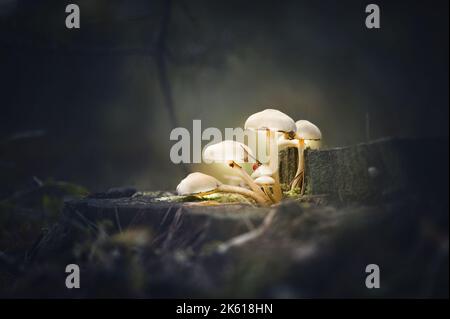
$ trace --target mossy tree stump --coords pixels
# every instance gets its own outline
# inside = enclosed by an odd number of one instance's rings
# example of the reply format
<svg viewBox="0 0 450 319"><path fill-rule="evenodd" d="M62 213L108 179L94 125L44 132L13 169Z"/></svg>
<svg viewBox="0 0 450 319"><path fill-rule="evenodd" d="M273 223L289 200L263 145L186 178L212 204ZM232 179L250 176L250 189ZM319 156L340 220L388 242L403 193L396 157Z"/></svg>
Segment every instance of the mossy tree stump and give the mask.
<svg viewBox="0 0 450 319"><path fill-rule="evenodd" d="M378 200L370 204L345 204L329 202L324 205L302 202L306 196L299 200L285 200L271 208L255 206L240 199L238 203L222 202L207 207L197 198L177 196L169 192L138 193L130 189L116 189L79 199L66 200L60 221L45 234L33 250L33 263L28 262L26 271L8 295L30 297L49 296L78 298L95 297L237 298L390 297L448 297L448 141L439 139L388 139L341 148L305 152L307 193L325 194L343 201ZM380 289L367 289L364 284L365 268L370 262L388 270ZM78 264L83 271L81 289L66 289L64 269L69 262ZM262 224L266 216L274 216L269 228L251 241L242 242L242 236ZM239 244L225 251L217 248L231 241ZM288 150L287 155L295 157L295 150ZM293 173L295 165L289 164Z"/></svg>
<svg viewBox="0 0 450 319"><path fill-rule="evenodd" d="M318 150L305 149L305 172L306 194L314 195L323 194L342 202L374 202L390 196L396 196L407 193L422 196L439 196L448 190L448 184L445 178L448 174L448 140L436 138L421 139L405 138L388 138L345 147ZM281 183L289 184L297 171L297 149L291 148L280 152L280 179Z"/></svg>

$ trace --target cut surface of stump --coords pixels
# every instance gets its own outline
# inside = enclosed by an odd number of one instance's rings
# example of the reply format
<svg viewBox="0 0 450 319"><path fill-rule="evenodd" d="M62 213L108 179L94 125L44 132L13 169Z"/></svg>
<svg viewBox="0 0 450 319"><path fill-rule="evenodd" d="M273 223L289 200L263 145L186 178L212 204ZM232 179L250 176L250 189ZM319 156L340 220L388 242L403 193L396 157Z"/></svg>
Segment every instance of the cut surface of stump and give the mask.
<svg viewBox="0 0 450 319"><path fill-rule="evenodd" d="M184 202L168 201L168 197L173 200L180 197L166 192L164 196L153 196L159 193L120 198L89 198L67 201L64 208L64 219L66 224L80 223L84 225L95 225L104 220L112 221L117 230L136 227L144 227L162 240L171 240L170 245L182 248L188 246L198 248L205 242L221 241L242 233L259 225L269 209L262 207L258 207L247 204L233 204L205 205L201 202Z"/></svg>

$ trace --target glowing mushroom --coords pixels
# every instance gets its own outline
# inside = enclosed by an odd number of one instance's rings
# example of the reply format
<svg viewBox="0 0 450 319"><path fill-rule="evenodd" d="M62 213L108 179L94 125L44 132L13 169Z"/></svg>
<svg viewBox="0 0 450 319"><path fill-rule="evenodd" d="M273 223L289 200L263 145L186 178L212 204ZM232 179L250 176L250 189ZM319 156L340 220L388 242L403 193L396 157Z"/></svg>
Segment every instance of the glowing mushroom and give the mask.
<svg viewBox="0 0 450 319"><path fill-rule="evenodd" d="M272 188L275 183L275 181L271 176L265 175L261 175L254 180L256 184L263 188L264 191L270 199L274 202L276 202L277 201L273 198L272 193L270 190L271 186Z"/></svg>
<svg viewBox="0 0 450 319"><path fill-rule="evenodd" d="M306 120L300 120L296 122L297 131L296 134L296 138L299 142L300 147L298 149L298 166L297 170L296 175L292 183L291 189L293 189L299 185L302 184L302 189L301 193L303 193L304 187L304 152L305 148L309 148L316 149L320 147L320 143L322 136L320 129L312 123Z"/></svg>
<svg viewBox="0 0 450 319"><path fill-rule="evenodd" d="M251 176L254 180L255 179L261 176L271 176L275 173L274 172L268 165L262 164L255 169Z"/></svg>
<svg viewBox="0 0 450 319"><path fill-rule="evenodd" d="M297 132L296 137L299 139L303 139L305 143L305 148L317 149L320 148L320 142L322 138L322 135L320 129L314 124L306 120L300 120L296 122Z"/></svg>
<svg viewBox="0 0 450 319"><path fill-rule="evenodd" d="M273 186L275 201L280 201L282 197L282 191L279 183L278 164L278 146L276 138L278 132L286 136L293 136L296 130L295 122L289 116L278 110L272 109L267 109L250 116L245 123L244 127L245 129L261 131L262 130L267 132L267 139L269 154L269 165L273 172L273 176L275 180L274 187Z"/></svg>
<svg viewBox="0 0 450 319"><path fill-rule="evenodd" d="M273 193L273 189L275 182L275 180L271 177L274 173L271 168L267 165L263 164L260 164L254 171L251 176L254 180L256 184L262 187L266 195L275 203L277 202L272 193Z"/></svg>
<svg viewBox="0 0 450 319"><path fill-rule="evenodd" d="M199 196L206 195L218 192L230 193L234 193L249 197L253 199L258 203L262 205L267 205L267 200L263 197L256 193L248 189L242 187L236 186L227 185L223 184L215 178L209 175L204 174L199 172L195 172L188 175L179 183L176 190L179 195L195 195Z"/></svg>
<svg viewBox="0 0 450 319"><path fill-rule="evenodd" d="M247 173L238 163L244 163L249 162L249 157L255 158L254 157L250 148L243 144L236 141L230 140L226 140L224 141L210 145L205 148L203 158L207 161L223 163L227 164L231 168L238 170L241 176L248 186L256 193L267 200L271 200L266 195Z"/></svg>

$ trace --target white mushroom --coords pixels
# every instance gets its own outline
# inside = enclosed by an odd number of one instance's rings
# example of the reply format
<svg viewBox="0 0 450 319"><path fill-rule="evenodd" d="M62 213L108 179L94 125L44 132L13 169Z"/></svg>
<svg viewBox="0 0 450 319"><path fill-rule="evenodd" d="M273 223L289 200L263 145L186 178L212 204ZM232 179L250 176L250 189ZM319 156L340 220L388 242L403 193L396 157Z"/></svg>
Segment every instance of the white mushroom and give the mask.
<svg viewBox="0 0 450 319"><path fill-rule="evenodd" d="M204 195L213 193L218 192L235 193L243 195L249 197L253 199L258 203L262 205L267 205L267 200L263 197L256 193L248 189L237 186L226 185L222 183L213 177L199 172L195 172L188 175L178 184L177 189L177 193L180 195Z"/></svg>
<svg viewBox="0 0 450 319"><path fill-rule="evenodd" d="M299 139L303 139L305 143L305 148L318 149L320 146L320 142L322 138L322 135L320 129L314 124L306 120L300 120L296 122L297 132L296 137Z"/></svg>
<svg viewBox="0 0 450 319"><path fill-rule="evenodd" d="M296 122L297 131L295 137L299 141L298 154L298 166L297 170L296 175L292 183L291 190L301 184L302 188L301 193L303 193L304 187L304 152L305 148L319 148L322 135L320 130L317 126L310 122L306 120L300 120Z"/></svg>
<svg viewBox="0 0 450 319"><path fill-rule="evenodd" d="M255 183L259 185L272 185L276 182L275 181L271 176L261 176L255 179Z"/></svg>
<svg viewBox="0 0 450 319"><path fill-rule="evenodd" d="M272 196L271 192L270 191L270 187L273 187L275 183L275 181L271 176L263 175L256 178L255 181L256 184L263 188L264 192L270 197L273 202L277 202L276 201Z"/></svg>
<svg viewBox="0 0 450 319"><path fill-rule="evenodd" d="M208 145L204 150L204 160L212 162L227 162L232 161L240 163L249 162L249 157L253 156L251 149L246 145L242 143L232 140L225 140L215 144Z"/></svg>
<svg viewBox="0 0 450 319"><path fill-rule="evenodd" d="M245 123L244 128L251 130L265 130L267 133L267 139L269 154L269 165L272 170L275 181L273 189L275 199L277 202L281 200L282 196L281 188L279 183L278 162L278 155L277 132L292 136L296 129L295 122L289 116L278 110L272 109L267 109L250 116Z"/></svg>
<svg viewBox="0 0 450 319"><path fill-rule="evenodd" d="M216 189L221 185L220 181L209 175L198 172L195 172L188 175L179 183L176 189L179 195L186 195L206 193L210 192Z"/></svg>
<svg viewBox="0 0 450 319"><path fill-rule="evenodd" d="M252 178L248 174L238 163L242 163L249 162L249 157L255 158L254 157L250 148L243 144L236 141L230 140L226 140L224 141L210 145L205 148L203 158L208 161L224 163L233 168L238 170L241 176L251 189L262 197L268 200L270 199L265 194L254 182Z"/></svg>
<svg viewBox="0 0 450 319"><path fill-rule="evenodd" d="M275 173L274 172L268 165L262 164L264 165L261 165L257 168L254 171L251 176L254 180L255 179L261 176L271 176Z"/></svg>
<svg viewBox="0 0 450 319"><path fill-rule="evenodd" d="M283 134L278 138L277 142L279 150L280 151L286 148L293 147L298 148L299 144L299 141L295 138L285 138L287 137Z"/></svg>
<svg viewBox="0 0 450 319"><path fill-rule="evenodd" d="M245 125L245 129L260 130L270 130L270 131L287 133L296 131L295 123L292 118L287 115L279 110L271 109L266 109L252 115L246 120Z"/></svg>

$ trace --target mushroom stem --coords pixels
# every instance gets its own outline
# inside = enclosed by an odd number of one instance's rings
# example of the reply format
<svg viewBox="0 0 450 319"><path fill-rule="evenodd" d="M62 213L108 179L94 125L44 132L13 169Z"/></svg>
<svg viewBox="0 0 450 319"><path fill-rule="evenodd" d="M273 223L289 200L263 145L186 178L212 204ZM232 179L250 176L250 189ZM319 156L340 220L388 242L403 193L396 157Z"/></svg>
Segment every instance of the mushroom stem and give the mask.
<svg viewBox="0 0 450 319"><path fill-rule="evenodd" d="M300 193L300 196L303 196L305 191L305 179L304 170L302 173L302 181Z"/></svg>
<svg viewBox="0 0 450 319"><path fill-rule="evenodd" d="M277 142L279 150L280 151L286 148L293 147L298 148L298 140L296 139L289 139L283 138Z"/></svg>
<svg viewBox="0 0 450 319"><path fill-rule="evenodd" d="M232 162L228 165L233 168L238 170L241 176L247 184L253 191L255 193L259 195L260 197L265 198L265 201L269 203L270 199L253 180L251 177L241 166L234 162Z"/></svg>
<svg viewBox="0 0 450 319"><path fill-rule="evenodd" d="M279 181L279 175L278 168L279 164L278 153L278 146L276 137L276 133L270 130L267 130L268 145L269 153L269 166L274 173L272 175L275 181L273 188L274 198L276 202L281 201L282 197L282 192L281 187Z"/></svg>
<svg viewBox="0 0 450 319"><path fill-rule="evenodd" d="M304 170L304 150L305 146L304 139L299 139L298 142L298 148L297 146L298 154L298 164L297 171L295 175L296 177L292 184L291 189L292 190L302 183L303 183L304 179L304 174L300 175Z"/></svg>
<svg viewBox="0 0 450 319"><path fill-rule="evenodd" d="M268 197L269 197L272 202L272 203L276 203L277 202L272 193L272 192L268 186L264 185L265 186L262 186L264 191Z"/></svg>
<svg viewBox="0 0 450 319"><path fill-rule="evenodd" d="M273 186L273 193L275 201L278 202L282 200L282 192L279 179L279 174L278 169L273 175L275 182Z"/></svg>
<svg viewBox="0 0 450 319"><path fill-rule="evenodd" d="M258 203L265 206L268 205L266 198L261 196L253 191L250 190L242 187L223 184L222 184L215 190L219 192L234 193L249 197L253 199Z"/></svg>

